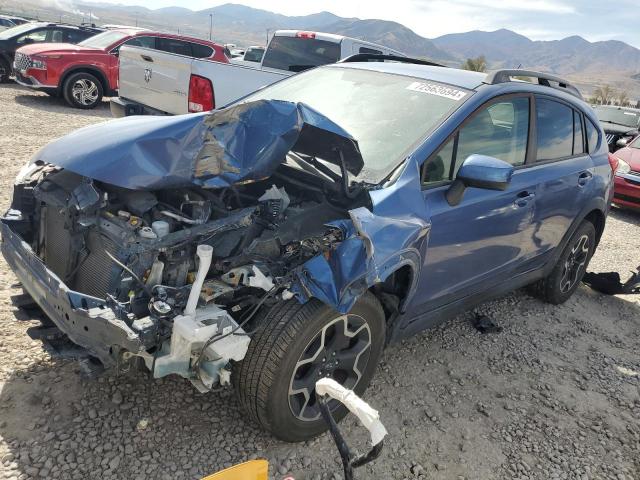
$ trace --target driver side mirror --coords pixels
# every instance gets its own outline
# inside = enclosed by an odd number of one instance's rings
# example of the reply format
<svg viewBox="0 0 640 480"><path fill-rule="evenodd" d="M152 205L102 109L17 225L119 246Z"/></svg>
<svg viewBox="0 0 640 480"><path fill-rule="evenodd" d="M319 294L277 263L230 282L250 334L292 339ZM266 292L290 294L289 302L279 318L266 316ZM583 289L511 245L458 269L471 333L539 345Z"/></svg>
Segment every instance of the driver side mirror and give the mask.
<svg viewBox="0 0 640 480"><path fill-rule="evenodd" d="M616 141L616 146L622 148L626 147L628 143L628 139L624 137L621 138Z"/></svg>
<svg viewBox="0 0 640 480"><path fill-rule="evenodd" d="M462 200L465 190L470 187L494 190L505 190L510 182L514 171L514 167L508 163L493 157L475 154L467 157L460 168L454 181L444 195L450 206L457 206Z"/></svg>

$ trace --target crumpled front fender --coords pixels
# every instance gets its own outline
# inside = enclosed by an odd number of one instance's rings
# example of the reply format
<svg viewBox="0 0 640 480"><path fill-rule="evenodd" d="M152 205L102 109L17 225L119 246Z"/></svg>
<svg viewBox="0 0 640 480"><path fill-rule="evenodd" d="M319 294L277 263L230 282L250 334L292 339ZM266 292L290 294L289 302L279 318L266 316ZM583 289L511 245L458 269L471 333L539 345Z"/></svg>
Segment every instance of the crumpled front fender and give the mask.
<svg viewBox="0 0 640 480"><path fill-rule="evenodd" d="M389 187L370 192L373 206L372 210L362 207L349 211L350 219L338 220L328 225L342 229L344 239L327 257L319 255L305 262L295 273L295 280L291 289L303 303L313 296L342 313L348 312L363 293L374 284L384 282L395 270L409 264L414 273L409 295L414 293L422 262L420 245L427 238L430 228L429 213L421 192L419 166L413 159L409 159L397 181Z"/></svg>

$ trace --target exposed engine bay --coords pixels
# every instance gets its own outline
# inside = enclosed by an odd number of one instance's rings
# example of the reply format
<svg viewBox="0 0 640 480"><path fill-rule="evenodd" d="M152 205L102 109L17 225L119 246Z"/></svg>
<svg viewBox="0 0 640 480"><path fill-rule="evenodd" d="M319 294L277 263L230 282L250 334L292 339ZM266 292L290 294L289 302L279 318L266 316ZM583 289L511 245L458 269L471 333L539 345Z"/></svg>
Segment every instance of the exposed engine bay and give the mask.
<svg viewBox="0 0 640 480"><path fill-rule="evenodd" d="M347 206L325 195L317 185L286 181L283 176L245 185L213 190L196 187L155 191L136 191L108 185L50 165L42 165L32 170L28 181L16 186L13 209L20 212L20 234L51 271L73 290L105 301L120 320L142 340L145 352L138 352L154 370L156 377L176 372L190 377L189 365L194 365L204 386L208 388L228 372L222 370L228 359L241 360L249 342L246 328L258 307L271 300L291 298L291 274L301 264L319 254L328 256L344 235L339 228L324 225L334 219L347 217ZM182 345L177 344L177 337L175 331L180 331Z"/></svg>
<svg viewBox="0 0 640 480"><path fill-rule="evenodd" d="M384 205L423 205L416 163L400 181L417 185L407 194L388 196L380 190L381 216L375 213L372 198L379 186L354 180L364 165L356 141L329 119L301 104L264 100L207 114L165 118L132 118L111 122L111 136L102 135L102 126L84 128L43 148L17 177L11 208L1 220L3 255L28 292L62 332L109 367L140 358L156 378L175 373L189 379L203 392L230 379L229 362L243 360L254 332L260 328L258 312L278 302L294 299L304 304L312 297L345 314L363 293L405 264L417 270L421 262L411 245L424 237L429 225L419 216L396 218L384 214ZM409 292L415 288L415 276L410 278Z"/></svg>

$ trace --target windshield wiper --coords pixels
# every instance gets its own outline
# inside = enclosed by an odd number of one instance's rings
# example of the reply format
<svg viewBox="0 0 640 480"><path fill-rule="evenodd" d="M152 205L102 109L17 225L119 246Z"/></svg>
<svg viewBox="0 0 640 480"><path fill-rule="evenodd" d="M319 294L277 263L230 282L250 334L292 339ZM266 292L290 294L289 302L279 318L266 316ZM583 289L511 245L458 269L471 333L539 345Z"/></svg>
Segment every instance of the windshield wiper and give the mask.
<svg viewBox="0 0 640 480"><path fill-rule="evenodd" d="M352 199L358 195L371 184L364 182L349 182L349 174L346 168L346 162L341 149L336 148L335 152L338 156L340 160L340 174L335 172L322 162L315 157L309 156L304 156L294 152L290 152L294 160L306 171L317 174L321 174L334 182L342 191L347 198Z"/></svg>

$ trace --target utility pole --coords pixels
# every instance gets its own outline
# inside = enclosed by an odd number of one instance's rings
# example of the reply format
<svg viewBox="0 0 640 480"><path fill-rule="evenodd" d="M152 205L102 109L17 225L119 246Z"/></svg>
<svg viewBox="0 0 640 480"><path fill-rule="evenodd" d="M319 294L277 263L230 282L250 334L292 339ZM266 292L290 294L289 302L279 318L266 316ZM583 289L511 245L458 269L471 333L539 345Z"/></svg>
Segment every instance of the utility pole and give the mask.
<svg viewBox="0 0 640 480"><path fill-rule="evenodd" d="M271 29L267 28L269 29L266 29L266 42L265 46L268 45L269 41L269 34L271 30Z"/></svg>
<svg viewBox="0 0 640 480"><path fill-rule="evenodd" d="M213 20L213 13L211 13L209 14L210 20L210 25L209 38L210 42L212 40L212 36Z"/></svg>
<svg viewBox="0 0 640 480"><path fill-rule="evenodd" d="M135 15L135 26L138 27L138 13L136 10Z"/></svg>

